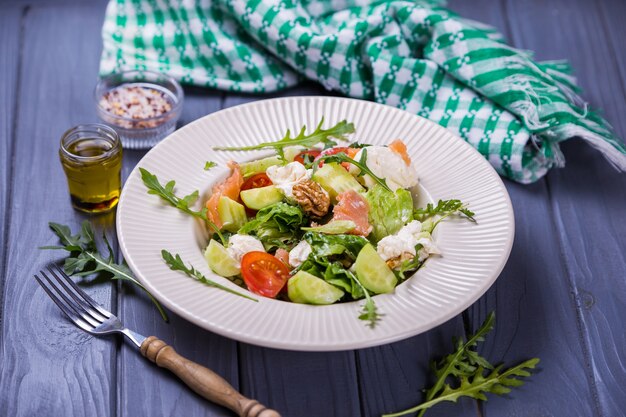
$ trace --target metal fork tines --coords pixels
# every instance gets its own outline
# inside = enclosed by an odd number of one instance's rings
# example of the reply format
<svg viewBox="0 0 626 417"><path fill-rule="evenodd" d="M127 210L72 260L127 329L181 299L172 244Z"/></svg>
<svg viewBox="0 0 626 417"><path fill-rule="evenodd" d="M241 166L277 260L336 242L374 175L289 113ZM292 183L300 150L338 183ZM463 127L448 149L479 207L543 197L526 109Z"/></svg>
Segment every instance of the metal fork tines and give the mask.
<svg viewBox="0 0 626 417"><path fill-rule="evenodd" d="M35 275L34 277L44 290L70 320L82 329L93 335L102 335L114 333L121 333L126 336L139 348L146 338L124 327L119 319L101 306L81 289L63 270L56 265L47 266L47 271L40 271L41 276Z"/></svg>

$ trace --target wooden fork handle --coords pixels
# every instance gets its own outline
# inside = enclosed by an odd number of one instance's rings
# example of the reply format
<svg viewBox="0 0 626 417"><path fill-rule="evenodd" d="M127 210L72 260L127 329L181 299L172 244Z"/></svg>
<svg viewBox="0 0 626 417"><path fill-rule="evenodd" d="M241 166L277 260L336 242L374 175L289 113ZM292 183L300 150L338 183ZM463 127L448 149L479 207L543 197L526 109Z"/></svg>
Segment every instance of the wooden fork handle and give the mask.
<svg viewBox="0 0 626 417"><path fill-rule="evenodd" d="M171 346L154 336L149 336L142 344L140 348L142 355L158 365L171 371L197 393L208 400L228 408L235 412L240 417L280 417L279 413L264 406L257 401L245 397L238 392L224 379L212 371L179 355Z"/></svg>

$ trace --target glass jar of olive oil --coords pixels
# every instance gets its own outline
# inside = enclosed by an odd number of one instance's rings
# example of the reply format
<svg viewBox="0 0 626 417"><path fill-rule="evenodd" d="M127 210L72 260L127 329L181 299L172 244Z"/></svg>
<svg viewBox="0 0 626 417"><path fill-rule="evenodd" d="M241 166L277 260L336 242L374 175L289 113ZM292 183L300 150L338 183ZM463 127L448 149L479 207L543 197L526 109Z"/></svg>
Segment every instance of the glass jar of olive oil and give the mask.
<svg viewBox="0 0 626 417"><path fill-rule="evenodd" d="M110 127L100 124L86 124L77 126L65 132L61 139L61 144L59 152L61 162L67 178L70 195L73 207L79 210L90 213L102 213L113 209L117 204L121 189L122 146L118 134Z"/></svg>

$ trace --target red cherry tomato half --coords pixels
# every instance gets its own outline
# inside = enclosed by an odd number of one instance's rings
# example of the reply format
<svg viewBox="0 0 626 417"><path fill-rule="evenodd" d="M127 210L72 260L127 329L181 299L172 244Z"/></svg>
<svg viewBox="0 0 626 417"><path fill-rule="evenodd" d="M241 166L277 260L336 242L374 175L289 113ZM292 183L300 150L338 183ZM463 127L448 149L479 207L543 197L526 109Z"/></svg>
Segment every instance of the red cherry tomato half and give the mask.
<svg viewBox="0 0 626 417"><path fill-rule="evenodd" d="M256 251L245 253L242 259L241 264L241 272L245 283L250 291L265 297L274 298L281 290L285 285L290 275L287 266L273 255L264 252Z"/></svg>
<svg viewBox="0 0 626 417"><path fill-rule="evenodd" d="M294 157L294 161L303 164L305 164L305 156L310 156L309 160L311 161L317 158L321 153L321 151L315 150L309 150L307 151L303 151L299 153Z"/></svg>
<svg viewBox="0 0 626 417"><path fill-rule="evenodd" d="M241 187L241 190L246 190L255 188L259 188L271 185L273 184L269 177L264 173L257 173L244 181Z"/></svg>

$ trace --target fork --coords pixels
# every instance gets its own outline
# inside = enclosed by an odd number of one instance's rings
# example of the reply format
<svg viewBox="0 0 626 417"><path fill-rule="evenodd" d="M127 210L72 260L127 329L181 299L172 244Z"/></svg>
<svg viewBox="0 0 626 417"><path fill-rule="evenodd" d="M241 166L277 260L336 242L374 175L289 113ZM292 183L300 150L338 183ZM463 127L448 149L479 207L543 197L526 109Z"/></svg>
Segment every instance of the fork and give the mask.
<svg viewBox="0 0 626 417"><path fill-rule="evenodd" d="M240 417L280 417L279 413L264 406L257 401L245 397L237 391L224 379L212 371L179 355L173 348L154 336L146 337L125 327L119 319L96 302L88 295L59 267L55 264L47 266L47 271L40 271L40 276L34 275L36 280L50 297L75 325L92 335L99 336L117 333L122 333L128 341L140 351L142 355L159 366L168 369L176 375L198 394L211 401L232 410Z"/></svg>

